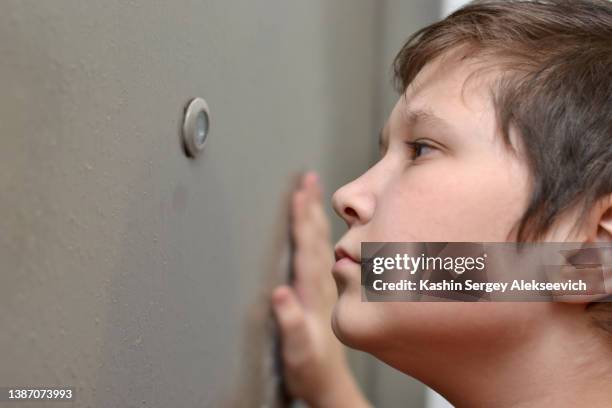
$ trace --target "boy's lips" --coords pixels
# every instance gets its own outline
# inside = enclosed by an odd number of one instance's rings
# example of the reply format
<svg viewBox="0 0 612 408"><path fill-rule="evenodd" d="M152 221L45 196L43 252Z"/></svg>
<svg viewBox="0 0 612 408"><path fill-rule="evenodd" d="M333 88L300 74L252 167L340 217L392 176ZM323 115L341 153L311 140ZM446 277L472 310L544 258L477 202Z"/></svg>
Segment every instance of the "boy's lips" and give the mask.
<svg viewBox="0 0 612 408"><path fill-rule="evenodd" d="M360 251L354 251L350 248L360 248L360 245L356 246L351 246L349 240L345 240L337 243L334 249L334 253L336 261L332 269L332 274L338 283L346 280L349 276L353 277L358 276L361 266L361 262Z"/></svg>
<svg viewBox="0 0 612 408"><path fill-rule="evenodd" d="M358 264L362 263L361 262L360 256L356 256L352 254L341 246L337 245L334 252L336 263L338 263L341 261L345 262L349 261Z"/></svg>

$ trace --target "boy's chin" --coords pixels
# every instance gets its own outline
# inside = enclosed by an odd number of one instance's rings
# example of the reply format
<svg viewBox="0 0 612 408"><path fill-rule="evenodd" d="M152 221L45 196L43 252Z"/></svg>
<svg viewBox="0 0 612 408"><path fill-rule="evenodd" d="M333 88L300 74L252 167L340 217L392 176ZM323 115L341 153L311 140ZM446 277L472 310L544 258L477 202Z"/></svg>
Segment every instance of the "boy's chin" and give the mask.
<svg viewBox="0 0 612 408"><path fill-rule="evenodd" d="M362 302L359 296L343 293L340 296L333 310L331 322L333 331L337 338L346 346L364 351L369 351L380 339L380 331L376 326L377 319L375 318L373 309L374 303Z"/></svg>

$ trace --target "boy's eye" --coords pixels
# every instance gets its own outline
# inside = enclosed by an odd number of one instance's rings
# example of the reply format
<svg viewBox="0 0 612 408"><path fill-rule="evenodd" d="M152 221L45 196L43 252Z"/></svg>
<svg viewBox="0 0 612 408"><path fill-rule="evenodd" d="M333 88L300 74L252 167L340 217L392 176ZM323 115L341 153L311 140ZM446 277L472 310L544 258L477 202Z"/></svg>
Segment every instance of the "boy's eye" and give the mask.
<svg viewBox="0 0 612 408"><path fill-rule="evenodd" d="M431 152L435 149L434 147L424 143L418 142L406 142L406 143L409 147L410 152L411 156L411 160L414 160L423 155Z"/></svg>

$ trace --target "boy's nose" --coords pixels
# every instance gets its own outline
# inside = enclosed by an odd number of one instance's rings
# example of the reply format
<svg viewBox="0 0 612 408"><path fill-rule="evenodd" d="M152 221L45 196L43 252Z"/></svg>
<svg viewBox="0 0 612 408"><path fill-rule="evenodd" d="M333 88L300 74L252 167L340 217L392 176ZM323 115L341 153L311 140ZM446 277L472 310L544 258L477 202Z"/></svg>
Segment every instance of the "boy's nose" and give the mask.
<svg viewBox="0 0 612 408"><path fill-rule="evenodd" d="M335 211L346 222L348 227L358 224L366 224L371 218L373 214L375 205L375 200L372 194L365 191L362 187L358 179L341 187L332 195L332 204Z"/></svg>

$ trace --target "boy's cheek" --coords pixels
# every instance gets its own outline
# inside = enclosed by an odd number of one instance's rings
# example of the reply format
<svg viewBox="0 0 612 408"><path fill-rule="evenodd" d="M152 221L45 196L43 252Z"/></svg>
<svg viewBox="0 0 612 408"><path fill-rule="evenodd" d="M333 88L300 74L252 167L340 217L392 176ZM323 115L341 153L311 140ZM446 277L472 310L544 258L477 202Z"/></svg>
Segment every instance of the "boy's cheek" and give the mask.
<svg viewBox="0 0 612 408"><path fill-rule="evenodd" d="M412 178L402 186L392 188L378 200L376 211L371 224L369 241L415 241L419 242L436 241L506 241L509 233L522 214L526 203L526 194L524 185L520 183L511 184L502 171L491 169L487 172L481 167L479 172L467 166L462 172L457 170L444 176Z"/></svg>

